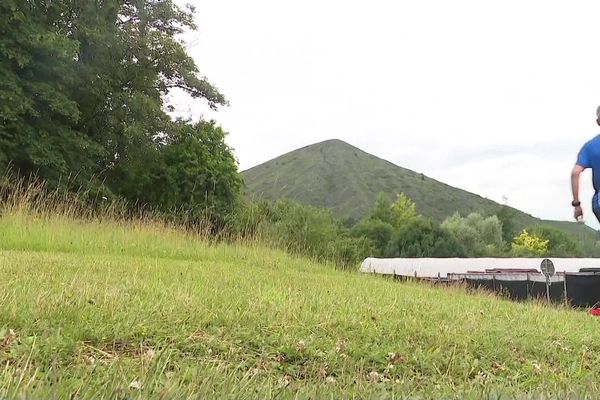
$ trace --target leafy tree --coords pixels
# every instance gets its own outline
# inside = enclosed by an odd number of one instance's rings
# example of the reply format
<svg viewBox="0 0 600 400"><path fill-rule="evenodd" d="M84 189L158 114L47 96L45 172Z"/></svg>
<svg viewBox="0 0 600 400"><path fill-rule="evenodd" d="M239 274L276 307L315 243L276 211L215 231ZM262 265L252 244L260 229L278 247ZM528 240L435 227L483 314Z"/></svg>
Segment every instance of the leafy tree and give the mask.
<svg viewBox="0 0 600 400"><path fill-rule="evenodd" d="M393 204L385 193L381 192L378 196L375 205L368 218L370 220L380 221L391 225L396 228L409 221L417 217L416 207L415 203L411 200L403 193L399 193L395 202Z"/></svg>
<svg viewBox="0 0 600 400"><path fill-rule="evenodd" d="M380 257L384 256L388 244L394 233L394 227L390 224L377 219L368 219L362 221L353 228L351 232L354 237L363 237L368 239L372 245L373 252L370 256Z"/></svg>
<svg viewBox="0 0 600 400"><path fill-rule="evenodd" d="M241 176L237 174L237 164L230 148L224 142L225 132L213 122L202 121L196 124L179 123L176 133L162 149L162 154L168 175L174 184L171 205L175 206L188 204L190 208L201 207L212 214L223 215L232 212L242 184Z"/></svg>
<svg viewBox="0 0 600 400"><path fill-rule="evenodd" d="M339 231L337 223L329 210L303 205L288 199L283 199L275 203L273 216L272 219L273 223L270 227L270 237L291 252L299 254L305 254L319 258L323 258L327 256L327 249L329 245L337 239Z"/></svg>
<svg viewBox="0 0 600 400"><path fill-rule="evenodd" d="M580 245L572 239L570 235L559 229L549 226L542 226L544 225L530 228L530 233L542 239L548 241L547 252L545 255L555 257L580 257L583 255L583 251Z"/></svg>
<svg viewBox="0 0 600 400"><path fill-rule="evenodd" d="M175 36L185 29L195 29L191 10L182 10L171 1L143 0L134 2L111 0L104 2L76 2L67 7L66 21L70 26L70 35L80 43L77 62L78 82L75 95L84 116L77 128L99 142L105 150L100 168L109 172L118 167L121 162L126 162L130 153L135 151L140 140L155 141L169 134L171 120L165 112L164 96L174 89L178 89L194 98L205 99L212 108L226 104L224 97L203 78L198 77L198 68Z"/></svg>
<svg viewBox="0 0 600 400"><path fill-rule="evenodd" d="M392 212L391 210L392 204L388 196L384 192L380 192L376 200L374 207L369 215L368 219L380 221L386 223L392 224L393 220Z"/></svg>
<svg viewBox="0 0 600 400"><path fill-rule="evenodd" d="M172 120L167 113L170 108L164 97L175 88L193 99L202 99L214 110L227 103L223 95L203 77L177 36L187 29L195 29L192 8L180 8L170 0L41 1L7 0L0 3L0 116L0 167L12 166L13 170L25 176L36 175L52 187L70 181L74 187L98 187L108 194L115 194L132 202L143 203L164 210L207 210L221 214L231 209L241 185L232 151L223 143L224 131L209 122L192 123Z"/></svg>
<svg viewBox="0 0 600 400"><path fill-rule="evenodd" d="M70 90L75 82L73 61L77 55L77 42L59 31L50 16L57 13L61 8L54 2L32 2L21 0L8 0L0 2L0 53L0 166L6 169L10 164L13 169L26 175L33 174L55 181L70 174L89 175L95 166L88 154L97 154L98 148L88 137L73 127L83 117Z"/></svg>
<svg viewBox="0 0 600 400"><path fill-rule="evenodd" d="M468 256L472 257L485 256L492 256L500 254L504 246L502 238L502 227L500 222L496 216L484 217L477 213L471 213L465 219L457 213L448 218L441 224L441 228L448 232L457 239L458 242L462 244Z"/></svg>
<svg viewBox="0 0 600 400"><path fill-rule="evenodd" d="M395 202L391 206L391 217L393 226L399 227L406 223L411 221L417 217L416 206L414 202L403 193L399 193Z"/></svg>
<svg viewBox="0 0 600 400"><path fill-rule="evenodd" d="M368 239L372 246L373 253L370 255L380 257L386 255L386 250L395 231L400 227L412 221L417 218L416 206L407 196L402 193L398 194L397 200L392 204L386 194L382 192L378 196L373 209L368 217L360 222L352 228L351 232L354 237L364 237Z"/></svg>
<svg viewBox="0 0 600 400"><path fill-rule="evenodd" d="M372 254L373 250L371 244L367 238L361 237L353 237L347 230L343 229L338 221L333 218L330 211L325 209L303 205L288 199L283 199L273 203L261 202L242 203L236 214L234 231L245 237L257 237L266 242L285 249L290 252L332 262L342 268L354 268L366 257Z"/></svg>
<svg viewBox="0 0 600 400"><path fill-rule="evenodd" d="M466 254L461 244L451 235L446 231L435 225L431 220L421 217L415 218L403 225L395 232L386 249L386 257L464 257Z"/></svg>
<svg viewBox="0 0 600 400"><path fill-rule="evenodd" d="M534 234L527 232L527 230L523 230L519 235L515 237L512 243L512 252L514 256L521 257L537 257L546 256L548 252L548 248L549 240L545 240Z"/></svg>
<svg viewBox="0 0 600 400"><path fill-rule="evenodd" d="M484 252L485 244L482 239L481 236L476 227L469 224L466 218L463 218L457 213L452 216L447 218L441 225L441 228L448 232L451 235L460 243L462 243L468 256L474 257L482 255Z"/></svg>
<svg viewBox="0 0 600 400"><path fill-rule="evenodd" d="M502 226L502 238L505 244L509 244L512 242L514 237L518 232L514 221L516 216L516 210L510 207L503 205L500 210L497 214L497 216Z"/></svg>
<svg viewBox="0 0 600 400"><path fill-rule="evenodd" d="M214 221L232 213L242 184L241 178L237 171L237 165L231 150L224 142L226 133L213 122L200 121L197 125L180 121L171 125L173 130L167 139L155 149L149 144L142 141L138 147L145 145L149 147L133 153L114 171L113 179L117 183L115 191L121 195L155 207L165 211L174 211L185 212L191 218L211 216Z"/></svg>

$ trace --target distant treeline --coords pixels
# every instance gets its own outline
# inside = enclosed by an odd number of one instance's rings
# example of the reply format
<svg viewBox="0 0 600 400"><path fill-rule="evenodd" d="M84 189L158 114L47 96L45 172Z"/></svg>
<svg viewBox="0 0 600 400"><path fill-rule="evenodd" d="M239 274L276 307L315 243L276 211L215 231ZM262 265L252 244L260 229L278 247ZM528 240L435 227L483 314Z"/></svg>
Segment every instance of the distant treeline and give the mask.
<svg viewBox="0 0 600 400"><path fill-rule="evenodd" d="M353 268L366 257L503 257L581 257L584 249L568 234L553 227L541 225L518 231L514 227L512 209L504 206L497 215L485 216L475 213L464 216L455 214L438 225L432 220L417 213L415 204L401 192L393 203L386 194L381 193L369 214L360 221L347 220L338 222L328 210L303 205L286 199L275 202L251 202L241 205L236 214L232 228L239 236L256 237L284 248L291 252L334 262L340 266Z"/></svg>

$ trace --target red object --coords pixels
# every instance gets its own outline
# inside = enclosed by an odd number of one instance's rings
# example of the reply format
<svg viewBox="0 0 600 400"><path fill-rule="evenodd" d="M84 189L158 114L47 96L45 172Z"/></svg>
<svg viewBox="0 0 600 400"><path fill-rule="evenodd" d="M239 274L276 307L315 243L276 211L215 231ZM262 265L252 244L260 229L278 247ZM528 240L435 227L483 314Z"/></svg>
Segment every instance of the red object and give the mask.
<svg viewBox="0 0 600 400"><path fill-rule="evenodd" d="M600 308L593 308L590 310L590 314L594 316L600 316Z"/></svg>

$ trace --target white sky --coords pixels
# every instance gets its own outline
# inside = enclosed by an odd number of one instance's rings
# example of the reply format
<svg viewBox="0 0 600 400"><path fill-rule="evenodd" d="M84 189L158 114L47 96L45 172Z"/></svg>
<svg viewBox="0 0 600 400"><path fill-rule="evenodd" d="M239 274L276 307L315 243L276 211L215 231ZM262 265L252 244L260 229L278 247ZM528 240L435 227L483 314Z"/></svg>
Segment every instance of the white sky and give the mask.
<svg viewBox="0 0 600 400"><path fill-rule="evenodd" d="M178 104L178 113L216 119L230 134L226 141L234 148L241 171L296 148L331 138L341 139L370 153L439 180L500 202L507 196L508 204L541 218L572 220L569 174L582 143L600 132L595 122L595 109L600 103L600 59L598 25L600 0L515 0L493 1L472 0L366 1L336 0L307 0L294 2L282 0L187 0L195 6L199 30L186 36L190 52L204 75L225 94L232 105L214 114L201 104ZM585 173L583 196L587 223L598 228L588 204L592 194L590 173Z"/></svg>

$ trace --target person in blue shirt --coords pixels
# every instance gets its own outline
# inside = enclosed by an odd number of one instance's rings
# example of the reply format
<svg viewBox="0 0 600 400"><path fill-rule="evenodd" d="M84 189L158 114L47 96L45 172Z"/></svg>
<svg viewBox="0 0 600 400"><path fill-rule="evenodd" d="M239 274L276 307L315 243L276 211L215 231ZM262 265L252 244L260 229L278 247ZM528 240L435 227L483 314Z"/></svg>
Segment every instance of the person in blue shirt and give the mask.
<svg viewBox="0 0 600 400"><path fill-rule="evenodd" d="M592 168L592 179L595 192L592 202L592 210L596 217L600 221L600 135L598 135L585 143L579 152L576 163L571 174L571 178L573 197L572 205L574 208L574 216L577 221L583 222L583 212L579 198L579 185L581 172L588 168ZM597 109L597 118L596 122L600 125L600 106Z"/></svg>

